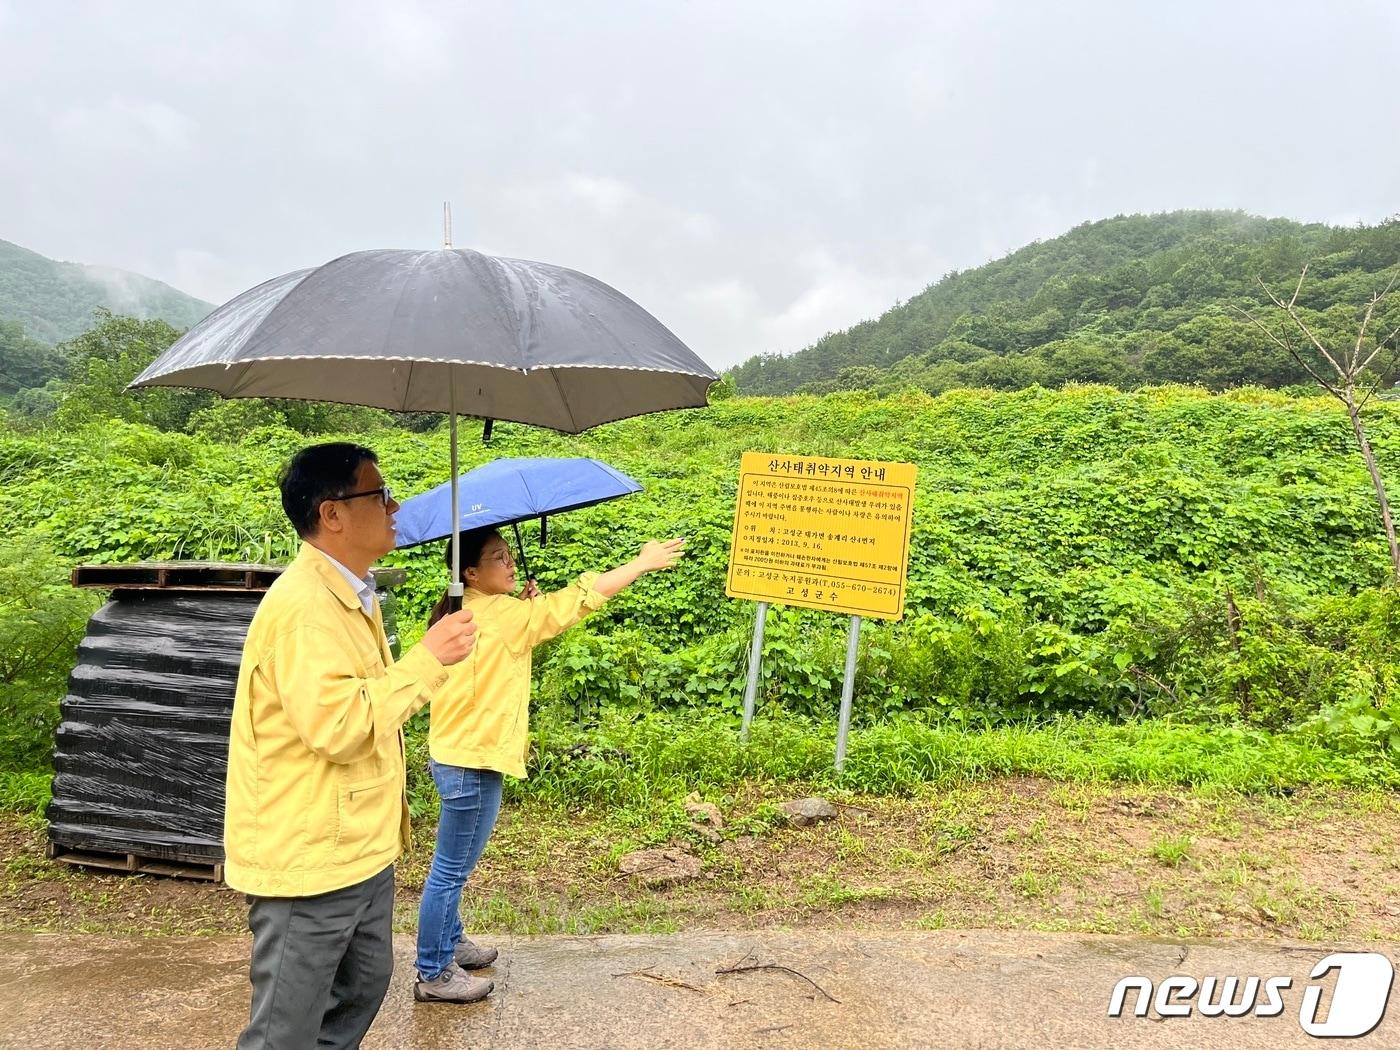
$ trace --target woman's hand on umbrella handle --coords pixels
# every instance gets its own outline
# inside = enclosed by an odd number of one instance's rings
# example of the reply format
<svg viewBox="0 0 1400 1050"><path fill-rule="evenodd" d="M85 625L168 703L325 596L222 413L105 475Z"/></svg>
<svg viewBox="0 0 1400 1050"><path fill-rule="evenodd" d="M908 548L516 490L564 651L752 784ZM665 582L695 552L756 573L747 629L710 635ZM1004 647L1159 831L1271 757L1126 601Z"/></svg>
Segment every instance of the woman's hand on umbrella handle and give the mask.
<svg viewBox="0 0 1400 1050"><path fill-rule="evenodd" d="M686 540L682 538L675 538L665 541L649 541L642 548L637 558L636 562L643 573L670 568L683 556Z"/></svg>
<svg viewBox="0 0 1400 1050"><path fill-rule="evenodd" d="M528 600L541 596L541 592L534 578L529 578L520 596L524 600Z"/></svg>

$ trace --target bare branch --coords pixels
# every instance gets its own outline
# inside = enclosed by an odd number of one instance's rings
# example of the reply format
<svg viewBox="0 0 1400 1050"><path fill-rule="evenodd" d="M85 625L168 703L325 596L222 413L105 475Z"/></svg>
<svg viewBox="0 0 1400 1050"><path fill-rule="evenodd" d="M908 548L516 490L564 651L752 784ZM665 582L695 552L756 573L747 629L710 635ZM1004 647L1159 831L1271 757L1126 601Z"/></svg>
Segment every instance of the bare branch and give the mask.
<svg viewBox="0 0 1400 1050"><path fill-rule="evenodd" d="M1282 339L1252 314L1239 306L1233 308L1257 327L1277 345L1289 353L1298 364L1306 370L1313 379L1329 392L1345 403L1345 398L1341 391L1332 383L1320 375L1292 344Z"/></svg>
<svg viewBox="0 0 1400 1050"><path fill-rule="evenodd" d="M1367 392L1358 405L1358 411L1365 406L1374 394L1384 379L1391 371L1400 359L1400 346L1393 349L1388 361L1377 373L1374 381ZM1367 365L1382 348L1378 347L1367 359Z"/></svg>
<svg viewBox="0 0 1400 1050"><path fill-rule="evenodd" d="M1301 273L1299 280L1292 297L1289 302L1287 309L1291 310L1296 303L1299 294L1308 270L1310 264L1305 264ZM1260 280L1261 285L1264 283Z"/></svg>
<svg viewBox="0 0 1400 1050"><path fill-rule="evenodd" d="M1373 316L1376 306L1384 299L1384 293L1380 295L1374 295L1368 304L1358 331L1358 335L1350 359L1350 366L1353 376L1358 371L1357 364L1360 358L1365 335Z"/></svg>
<svg viewBox="0 0 1400 1050"><path fill-rule="evenodd" d="M1369 401L1375 393L1383 379L1383 375L1378 375L1366 392L1357 404L1357 411L1359 412L1364 409Z"/></svg>
<svg viewBox="0 0 1400 1050"><path fill-rule="evenodd" d="M1377 342L1377 348L1388 343L1398 335L1400 335L1400 325L1398 325L1382 339Z"/></svg>
<svg viewBox="0 0 1400 1050"><path fill-rule="evenodd" d="M1280 309L1284 310L1317 350L1343 379L1348 378L1348 374L1298 315L1293 307L1298 294L1295 289L1294 299L1287 304L1283 303L1260 278L1256 278L1257 282L1269 297ZM1307 269L1305 265L1304 275ZM1299 287L1301 289L1301 277Z"/></svg>
<svg viewBox="0 0 1400 1050"><path fill-rule="evenodd" d="M1385 348L1385 343L1380 343L1372 350L1365 360L1360 363L1355 372L1359 374L1369 367L1371 363Z"/></svg>
<svg viewBox="0 0 1400 1050"><path fill-rule="evenodd" d="M1359 371L1355 364L1359 360L1365 333L1375 310L1389 295L1395 285L1399 272L1391 277L1382 291L1373 295L1365 314L1358 335L1353 356L1353 371ZM1378 341L1375 348L1365 362L1359 367L1364 368L1376 354L1384 344L1388 342L1400 332L1400 325L1384 338Z"/></svg>
<svg viewBox="0 0 1400 1050"><path fill-rule="evenodd" d="M612 974L612 977L637 977L653 981L668 987L682 988L708 994L705 989L675 977L655 972L648 968L640 970Z"/></svg>
<svg viewBox="0 0 1400 1050"><path fill-rule="evenodd" d="M1149 682L1173 701L1178 700L1175 692L1167 685L1158 678L1134 664L1128 666L1128 671L1140 679Z"/></svg>
<svg viewBox="0 0 1400 1050"><path fill-rule="evenodd" d="M1392 340L1398 335L1400 335L1400 325L1399 325L1382 339L1378 341L1371 353L1361 367L1363 369L1368 366L1371 360Z"/></svg>
<svg viewBox="0 0 1400 1050"><path fill-rule="evenodd" d="M1395 286L1400 273L1393 275L1381 292L1372 295L1367 305L1353 346L1340 354L1348 365L1344 370L1294 309L1304 280L1301 276L1290 301L1286 304L1259 278L1255 278L1272 303L1285 312L1335 371L1342 389L1321 379L1320 375L1301 356L1290 341L1286 343L1247 311L1237 307L1238 311L1264 332L1276 345L1280 345L1322 385L1341 401L1347 410L1357 445L1372 480L1391 558L1393 583L1400 582L1400 544L1383 478L1367 435L1361 412L1375 394L1400 355L1400 349L1393 351L1385 366L1377 369L1364 395L1357 401L1356 379L1400 333L1400 325L1379 341L1363 360L1366 334L1378 308ZM1232 597L1227 590L1226 600L1233 642L1237 615ZM1242 712L1249 698L1242 696L1241 708Z"/></svg>
<svg viewBox="0 0 1400 1050"><path fill-rule="evenodd" d="M1398 325L1384 337L1378 341L1372 351L1356 370L1358 373L1368 367L1373 359L1381 352L1383 348L1400 334L1400 325ZM1395 278L1393 278L1378 298L1377 302L1386 298L1395 282ZM1358 338L1358 346L1360 341Z"/></svg>

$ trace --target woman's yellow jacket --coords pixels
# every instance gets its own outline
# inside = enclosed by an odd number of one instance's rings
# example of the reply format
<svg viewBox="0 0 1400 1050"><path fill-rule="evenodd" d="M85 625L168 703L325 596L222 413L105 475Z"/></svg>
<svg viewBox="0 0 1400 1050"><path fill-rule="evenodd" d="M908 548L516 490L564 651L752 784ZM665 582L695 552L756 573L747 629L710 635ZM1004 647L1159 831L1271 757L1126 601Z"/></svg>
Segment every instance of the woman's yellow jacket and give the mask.
<svg viewBox="0 0 1400 1050"><path fill-rule="evenodd" d="M516 777L525 777L532 648L558 635L608 600L593 588L599 574L584 572L572 586L526 601L507 594L489 595L468 587L462 604L473 611L477 631L475 647L465 660L448 669L448 682L433 703L430 721L430 754L435 762L461 767L497 770Z"/></svg>

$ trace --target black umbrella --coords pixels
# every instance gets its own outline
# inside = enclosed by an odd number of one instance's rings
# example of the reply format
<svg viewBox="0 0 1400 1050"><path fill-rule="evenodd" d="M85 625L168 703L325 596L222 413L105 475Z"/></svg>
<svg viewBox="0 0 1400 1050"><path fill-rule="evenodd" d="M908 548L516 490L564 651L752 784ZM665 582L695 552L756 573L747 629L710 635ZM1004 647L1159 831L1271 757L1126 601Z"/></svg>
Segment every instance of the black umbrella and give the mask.
<svg viewBox="0 0 1400 1050"><path fill-rule="evenodd" d="M638 414L706 405L706 390L719 376L649 313L617 291L586 274L549 264L490 256L466 249L363 251L265 282L219 307L155 360L130 385L208 388L228 397L292 398L358 404L394 410L448 412L451 417L451 479L457 477L457 414L534 424L569 433ZM451 593L461 596L460 569L455 549Z"/></svg>

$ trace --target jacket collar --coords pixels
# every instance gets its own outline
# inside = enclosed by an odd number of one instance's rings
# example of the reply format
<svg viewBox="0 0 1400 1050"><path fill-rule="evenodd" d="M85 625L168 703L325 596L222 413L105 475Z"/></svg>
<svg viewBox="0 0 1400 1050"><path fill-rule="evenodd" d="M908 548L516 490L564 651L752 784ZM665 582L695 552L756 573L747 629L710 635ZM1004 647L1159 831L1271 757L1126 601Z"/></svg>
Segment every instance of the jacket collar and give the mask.
<svg viewBox="0 0 1400 1050"><path fill-rule="evenodd" d="M293 567L312 572L335 596L345 607L363 613L363 606L358 595L351 587L348 581L335 567L324 553L307 541L303 541L302 545L293 563Z"/></svg>

